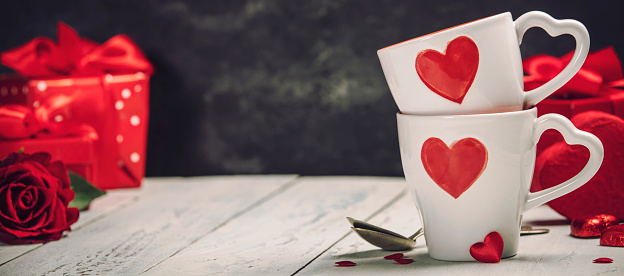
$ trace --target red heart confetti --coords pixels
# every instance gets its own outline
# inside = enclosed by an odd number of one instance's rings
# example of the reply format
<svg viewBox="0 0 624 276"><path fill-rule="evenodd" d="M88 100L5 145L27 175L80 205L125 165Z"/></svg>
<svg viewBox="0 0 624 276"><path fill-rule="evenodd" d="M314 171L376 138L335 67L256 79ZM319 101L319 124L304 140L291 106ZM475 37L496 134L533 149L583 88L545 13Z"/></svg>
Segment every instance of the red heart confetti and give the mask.
<svg viewBox="0 0 624 276"><path fill-rule="evenodd" d="M600 214L598 215L591 215L578 217L573 219L571 223L571 235L575 237L598 237L601 235L602 231L611 226L619 224L618 220L615 216L604 214Z"/></svg>
<svg viewBox="0 0 624 276"><path fill-rule="evenodd" d="M399 259L404 257L404 254L402 253L398 253L390 255L384 257L384 259Z"/></svg>
<svg viewBox="0 0 624 276"><path fill-rule="evenodd" d="M415 68L419 77L429 89L440 96L457 103L461 104L465 96L473 82L477 72L479 61L479 51L477 46L471 38L464 36L460 36L449 42L444 53L429 49L420 52L417 56L415 62Z"/></svg>
<svg viewBox="0 0 624 276"><path fill-rule="evenodd" d="M600 258L593 260L593 263L613 263L613 259L607 258Z"/></svg>
<svg viewBox="0 0 624 276"><path fill-rule="evenodd" d="M486 147L478 140L474 138L465 138L454 142L448 147L440 138L433 137L426 140L423 144L421 151L421 159L424 169L434 182L443 190L456 199L467 190L480 176L487 166L488 154Z"/></svg>
<svg viewBox="0 0 624 276"><path fill-rule="evenodd" d="M502 236L497 232L491 232L485 237L484 242L478 242L474 244L470 247L470 254L475 260L486 263L499 263L502 256L502 252L504 247L504 242Z"/></svg>
<svg viewBox="0 0 624 276"><path fill-rule="evenodd" d="M411 259L408 259L400 258L398 259L394 259L395 262L399 264L408 264L413 262L415 260Z"/></svg>
<svg viewBox="0 0 624 276"><path fill-rule="evenodd" d="M357 264L351 261L339 261L334 263L338 266L354 266Z"/></svg>
<svg viewBox="0 0 624 276"><path fill-rule="evenodd" d="M617 225L611 226L605 229L602 233L600 237L600 245L608 246L623 247L624 247L624 224L620 224L622 225Z"/></svg>

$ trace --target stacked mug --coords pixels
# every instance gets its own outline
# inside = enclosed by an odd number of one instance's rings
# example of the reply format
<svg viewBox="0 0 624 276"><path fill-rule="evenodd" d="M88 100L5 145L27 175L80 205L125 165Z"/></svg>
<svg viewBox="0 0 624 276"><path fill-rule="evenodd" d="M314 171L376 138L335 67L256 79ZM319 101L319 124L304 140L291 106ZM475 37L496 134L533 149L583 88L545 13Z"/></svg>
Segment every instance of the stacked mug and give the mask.
<svg viewBox="0 0 624 276"><path fill-rule="evenodd" d="M591 179L600 167L604 154L601 142L592 134L576 129L568 119L558 114L548 114L538 117L535 105L561 87L575 75L582 65L589 51L589 36L585 27L576 20L556 20L544 12L533 11L525 14L513 21L509 12L496 15L402 42L379 50L378 54L388 85L400 111L397 115L400 152L405 177L420 211L429 255L438 260L461 261L475 260L469 251L475 243L483 242L488 233L498 232L503 241L502 259L517 254L523 212L575 190ZM531 91L524 92L522 62L519 46L526 31L533 27L540 27L553 37L563 34L570 34L576 39L576 46L573 56L568 65L548 83ZM534 193L528 191L532 181L537 143L542 133L550 128L559 131L567 143L585 146L590 152L589 161L577 175L554 187Z"/></svg>

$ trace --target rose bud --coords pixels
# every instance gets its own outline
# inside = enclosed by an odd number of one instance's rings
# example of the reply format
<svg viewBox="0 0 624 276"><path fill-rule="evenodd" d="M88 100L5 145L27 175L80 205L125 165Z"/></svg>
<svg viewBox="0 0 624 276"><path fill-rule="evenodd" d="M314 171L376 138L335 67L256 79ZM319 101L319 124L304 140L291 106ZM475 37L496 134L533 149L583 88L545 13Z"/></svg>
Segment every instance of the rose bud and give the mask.
<svg viewBox="0 0 624 276"><path fill-rule="evenodd" d="M591 215L579 217L572 220L571 225L571 235L577 237L596 237L600 236L601 232L605 229L610 226L616 225L619 223L617 218L611 215L603 214L597 215Z"/></svg>
<svg viewBox="0 0 624 276"><path fill-rule="evenodd" d="M60 239L64 230L70 230L70 225L77 221L79 214L78 208L67 208L69 202L74 198L75 194L70 188L70 180L64 164L59 161L51 161L51 155L45 152L41 152L30 155L26 153L11 153L4 160L0 161L0 210L0 241L10 244L22 244L46 242Z"/></svg>
<svg viewBox="0 0 624 276"><path fill-rule="evenodd" d="M609 246L624 247L624 224L620 225L611 226L604 230L601 235L600 240L600 245Z"/></svg>

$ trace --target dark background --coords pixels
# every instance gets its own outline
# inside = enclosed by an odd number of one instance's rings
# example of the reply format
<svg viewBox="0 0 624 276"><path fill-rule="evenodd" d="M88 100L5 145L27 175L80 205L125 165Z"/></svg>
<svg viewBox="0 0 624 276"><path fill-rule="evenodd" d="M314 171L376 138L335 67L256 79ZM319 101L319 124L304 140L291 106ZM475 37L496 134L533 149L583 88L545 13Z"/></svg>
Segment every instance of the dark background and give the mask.
<svg viewBox="0 0 624 276"><path fill-rule="evenodd" d="M375 52L380 48L442 29L510 10L514 19L527 11L542 10L559 19L572 18L584 23L591 35L591 51L612 45L621 57L624 53L624 1L483 0L479 1L331 0L318 1L274 0L169 1L165 0L121 1L116 0L80 1L33 1L3 0L0 4L0 52L16 47L39 35L56 39L56 23L61 20L76 29L80 35L100 43L117 34L127 33L143 50L156 69L151 82L147 176L268 173L371 175L402 175L396 130L395 114L398 110L387 86ZM574 41L569 35L551 39L542 29L531 29L525 36L521 49L523 57L543 53L559 56L573 50ZM12 72L7 67L1 67L0 73Z"/></svg>

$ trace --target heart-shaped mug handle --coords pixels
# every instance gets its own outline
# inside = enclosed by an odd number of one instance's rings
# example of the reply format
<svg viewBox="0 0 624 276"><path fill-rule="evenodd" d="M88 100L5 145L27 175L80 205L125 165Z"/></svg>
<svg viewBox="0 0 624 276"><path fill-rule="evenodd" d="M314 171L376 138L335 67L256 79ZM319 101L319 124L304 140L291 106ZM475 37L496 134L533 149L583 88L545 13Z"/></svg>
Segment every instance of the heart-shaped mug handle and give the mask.
<svg viewBox="0 0 624 276"><path fill-rule="evenodd" d="M536 119L533 140L535 147L540 137L547 129L552 129L556 130L562 134L567 144L574 145L581 145L586 147L590 153L589 160L583 169L573 177L562 183L544 190L528 194L526 203L524 209L525 211L533 208L571 192L580 187L590 180L596 173L599 169L602 163L604 155L604 149L600 140L592 134L578 129L564 116L557 114L545 114Z"/></svg>
<svg viewBox="0 0 624 276"><path fill-rule="evenodd" d="M583 64L589 52L590 38L587 30L583 24L575 20L568 19L560 20L555 19L546 13L537 11L532 11L522 15L514 21L519 44L521 44L523 36L528 29L535 27L539 27L545 30L550 36L555 37L564 34L570 34L575 38L576 44L575 50L572 58L566 67L557 75L552 79L541 86L530 91L525 92L524 99L524 104L525 108L529 108L535 105L566 84L579 70Z"/></svg>

